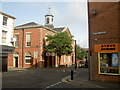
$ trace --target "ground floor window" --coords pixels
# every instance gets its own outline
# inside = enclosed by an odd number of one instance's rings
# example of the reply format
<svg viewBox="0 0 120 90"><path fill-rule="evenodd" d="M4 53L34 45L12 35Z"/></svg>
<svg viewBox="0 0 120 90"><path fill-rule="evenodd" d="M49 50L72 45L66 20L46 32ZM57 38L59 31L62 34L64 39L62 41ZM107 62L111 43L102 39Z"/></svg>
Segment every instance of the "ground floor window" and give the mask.
<svg viewBox="0 0 120 90"><path fill-rule="evenodd" d="M26 57L25 59L26 63L30 64L31 62L31 57Z"/></svg>
<svg viewBox="0 0 120 90"><path fill-rule="evenodd" d="M118 69L120 69L119 60L119 55L118 54L120 53L99 53L99 73L103 74L101 73L106 74L104 73L109 74L117 74L115 75L120 74L120 70Z"/></svg>
<svg viewBox="0 0 120 90"><path fill-rule="evenodd" d="M26 52L25 57L25 63L27 64L31 64L32 62L32 60L30 52Z"/></svg>

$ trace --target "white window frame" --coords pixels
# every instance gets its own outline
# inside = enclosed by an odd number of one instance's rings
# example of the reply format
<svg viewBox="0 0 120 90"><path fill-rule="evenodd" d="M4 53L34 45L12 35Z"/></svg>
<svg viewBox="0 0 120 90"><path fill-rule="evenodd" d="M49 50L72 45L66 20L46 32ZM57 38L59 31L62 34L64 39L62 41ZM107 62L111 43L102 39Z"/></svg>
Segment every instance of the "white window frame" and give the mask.
<svg viewBox="0 0 120 90"><path fill-rule="evenodd" d="M7 26L8 17L4 16L3 15L3 21L2 25L5 26ZM5 21L4 19L5 17L6 19Z"/></svg>
<svg viewBox="0 0 120 90"><path fill-rule="evenodd" d="M25 54L25 64L30 64L33 62L29 63L27 63L26 60L27 59L31 59L32 62L32 58L31 53L30 52L26 52ZM30 55L29 56L31 57L26 57L27 56L26 53L29 53Z"/></svg>
<svg viewBox="0 0 120 90"><path fill-rule="evenodd" d="M26 62L27 59L31 61L31 57L26 57L25 55L25 64L31 64L31 63Z"/></svg>
<svg viewBox="0 0 120 90"><path fill-rule="evenodd" d="M31 47L31 32L26 32L26 47ZM30 46L27 45L27 34L30 34Z"/></svg>
<svg viewBox="0 0 120 90"><path fill-rule="evenodd" d="M14 47L16 48L20 47L19 46L19 37L18 40L18 46L16 47L16 42L17 40L16 35L19 35L20 37L19 33L15 33L14 35L16 39L16 41L14 43Z"/></svg>
<svg viewBox="0 0 120 90"><path fill-rule="evenodd" d="M7 31L3 30L2 31L2 43L6 43L7 38ZM6 34L3 38L3 32L6 32L5 34ZM5 39L5 42L3 42L3 39Z"/></svg>

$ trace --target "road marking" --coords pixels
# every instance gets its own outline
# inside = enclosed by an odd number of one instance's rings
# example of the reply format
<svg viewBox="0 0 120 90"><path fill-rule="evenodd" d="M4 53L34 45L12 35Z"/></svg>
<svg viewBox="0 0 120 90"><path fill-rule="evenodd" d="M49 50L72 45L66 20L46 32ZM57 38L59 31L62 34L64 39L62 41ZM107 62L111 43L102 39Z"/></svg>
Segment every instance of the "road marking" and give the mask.
<svg viewBox="0 0 120 90"><path fill-rule="evenodd" d="M70 79L70 75L68 76L66 76L66 77L62 79L62 82L68 83L73 85L82 86L90 88L104 88L104 87L97 85L84 83L80 82L80 83L75 82L71 80L68 79ZM75 77L78 73L75 75L74 75Z"/></svg>
<svg viewBox="0 0 120 90"><path fill-rule="evenodd" d="M48 88L54 87L55 86L63 82L58 82L56 83L46 87L46 88L42 90L44 90Z"/></svg>

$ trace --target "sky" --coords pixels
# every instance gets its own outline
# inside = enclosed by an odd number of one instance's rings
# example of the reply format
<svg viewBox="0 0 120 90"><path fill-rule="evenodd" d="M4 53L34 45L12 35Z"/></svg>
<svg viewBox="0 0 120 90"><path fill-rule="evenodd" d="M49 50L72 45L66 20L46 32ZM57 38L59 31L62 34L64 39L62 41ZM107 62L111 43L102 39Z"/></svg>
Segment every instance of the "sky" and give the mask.
<svg viewBox="0 0 120 90"><path fill-rule="evenodd" d="M54 16L54 27L68 27L70 31L79 46L83 48L88 48L88 17L87 4L86 0L83 2L2 2L2 12L3 12L15 17L16 18L15 21L14 26L16 26L31 22L35 22L42 25L45 25L45 16L49 11L49 4L51 7L51 12Z"/></svg>

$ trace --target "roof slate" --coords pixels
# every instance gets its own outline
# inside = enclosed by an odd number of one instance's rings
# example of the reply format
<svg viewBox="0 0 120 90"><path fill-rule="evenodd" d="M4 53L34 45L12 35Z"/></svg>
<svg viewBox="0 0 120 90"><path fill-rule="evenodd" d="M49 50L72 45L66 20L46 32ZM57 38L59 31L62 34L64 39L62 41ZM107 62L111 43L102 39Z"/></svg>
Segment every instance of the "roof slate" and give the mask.
<svg viewBox="0 0 120 90"><path fill-rule="evenodd" d="M54 30L58 32L62 32L63 31L65 27L60 27L62 28L54 28Z"/></svg>
<svg viewBox="0 0 120 90"><path fill-rule="evenodd" d="M65 27L61 27L57 28L51 27L40 25L34 22L31 22L21 25L15 27L16 31L18 28L18 30L22 28L29 28L42 27L51 29L52 31L61 32L63 31Z"/></svg>
<svg viewBox="0 0 120 90"><path fill-rule="evenodd" d="M15 27L20 27L29 26L33 26L38 25L38 24L34 22L31 22L21 25Z"/></svg>
<svg viewBox="0 0 120 90"><path fill-rule="evenodd" d="M7 14L0 11L0 14L7 16L11 18L16 19L16 18L12 16Z"/></svg>

